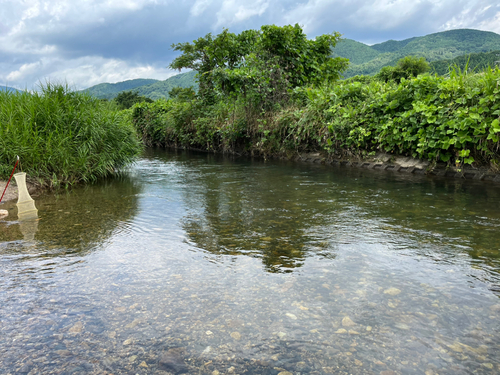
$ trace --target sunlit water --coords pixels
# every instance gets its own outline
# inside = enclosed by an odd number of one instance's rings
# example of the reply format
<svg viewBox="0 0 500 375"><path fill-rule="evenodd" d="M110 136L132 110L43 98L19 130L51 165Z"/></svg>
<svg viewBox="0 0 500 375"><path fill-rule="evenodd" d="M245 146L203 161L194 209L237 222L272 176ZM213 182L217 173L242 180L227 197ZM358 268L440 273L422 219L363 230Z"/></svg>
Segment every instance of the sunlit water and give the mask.
<svg viewBox="0 0 500 375"><path fill-rule="evenodd" d="M214 155L151 151L119 179L92 186L35 197L40 219L36 222L17 222L15 203L9 203L10 215L0 223L0 373L63 374L226 374L491 374L500 373L500 188L496 185L302 164L225 159Z"/></svg>

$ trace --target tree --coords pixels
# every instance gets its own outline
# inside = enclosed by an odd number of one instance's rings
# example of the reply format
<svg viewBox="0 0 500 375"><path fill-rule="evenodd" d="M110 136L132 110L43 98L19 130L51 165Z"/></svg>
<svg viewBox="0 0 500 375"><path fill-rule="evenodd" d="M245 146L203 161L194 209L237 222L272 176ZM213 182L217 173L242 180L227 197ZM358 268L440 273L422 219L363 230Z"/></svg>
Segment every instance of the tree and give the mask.
<svg viewBox="0 0 500 375"><path fill-rule="evenodd" d="M430 69L430 65L424 57L411 56L407 56L397 61L396 67L390 66L383 67L380 71L376 76L381 80L385 82L393 80L399 83L402 78L408 79L419 75L429 71Z"/></svg>
<svg viewBox="0 0 500 375"><path fill-rule="evenodd" d="M140 96L137 92L129 91L124 91L120 93L115 97L115 101L118 105L121 110L130 108L135 104L141 102L147 102L151 103L154 101L149 98L142 96Z"/></svg>
<svg viewBox="0 0 500 375"><path fill-rule="evenodd" d="M196 97L196 93L194 89L191 87L186 88L180 87L175 87L168 91L168 97L171 99L181 101L188 101L192 100Z"/></svg>
<svg viewBox="0 0 500 375"><path fill-rule="evenodd" d="M201 98L209 102L215 100L216 95L235 95L259 104L274 103L286 99L289 90L302 85L313 85L326 81L338 80L342 71L347 69L348 59L331 57L331 50L341 37L338 33L322 35L313 40L308 40L301 27L297 24L280 27L273 25L262 26L260 30L247 30L237 35L225 30L215 37L209 34L190 43L179 43L172 46L174 50L183 52L169 66L174 69L190 68L198 71L199 91Z"/></svg>

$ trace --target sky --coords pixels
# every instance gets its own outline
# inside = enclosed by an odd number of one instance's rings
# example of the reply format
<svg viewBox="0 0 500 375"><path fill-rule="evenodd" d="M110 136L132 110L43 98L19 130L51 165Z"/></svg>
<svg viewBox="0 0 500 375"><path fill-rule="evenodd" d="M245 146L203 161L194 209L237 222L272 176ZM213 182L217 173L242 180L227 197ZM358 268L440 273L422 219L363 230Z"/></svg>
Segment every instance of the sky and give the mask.
<svg viewBox="0 0 500 375"><path fill-rule="evenodd" d="M66 83L75 89L81 89L105 82L113 83L138 78L166 79L178 72L168 69L168 65L179 54L171 49L172 43L189 42L208 33L219 34L224 27L235 33L269 24L280 26L299 23L310 38L337 31L347 38L368 44L379 43L390 39L399 40L453 29L468 28L500 33L500 2L496 0L280 0L197 0L187 1L153 0L0 0L0 85L31 90L46 82Z"/></svg>

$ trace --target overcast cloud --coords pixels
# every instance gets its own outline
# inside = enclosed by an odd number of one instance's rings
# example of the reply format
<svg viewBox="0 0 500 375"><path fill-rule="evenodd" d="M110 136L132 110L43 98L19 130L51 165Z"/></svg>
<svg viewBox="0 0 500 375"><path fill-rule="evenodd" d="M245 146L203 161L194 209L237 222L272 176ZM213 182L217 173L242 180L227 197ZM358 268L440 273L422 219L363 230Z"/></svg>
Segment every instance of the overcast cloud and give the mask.
<svg viewBox="0 0 500 375"><path fill-rule="evenodd" d="M32 89L41 81L66 82L76 89L85 88L103 82L115 82L137 78L165 79L174 74L167 66L176 55L170 48L172 43L191 41L210 32L218 34L224 26L234 33L266 24L285 25L299 23L310 37L337 31L347 38L370 44L392 39L398 40L458 28L471 28L500 33L500 5L497 0L374 0L320 0L300 1L282 0L278 1L262 0L203 0L187 1L151 0L16 0L0 0L0 85Z"/></svg>

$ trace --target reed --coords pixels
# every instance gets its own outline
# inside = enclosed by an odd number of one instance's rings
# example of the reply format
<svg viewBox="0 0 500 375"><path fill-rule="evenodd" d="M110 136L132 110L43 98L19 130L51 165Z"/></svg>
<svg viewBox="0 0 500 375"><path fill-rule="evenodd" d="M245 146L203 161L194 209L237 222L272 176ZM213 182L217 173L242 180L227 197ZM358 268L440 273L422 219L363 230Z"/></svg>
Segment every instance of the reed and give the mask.
<svg viewBox="0 0 500 375"><path fill-rule="evenodd" d="M134 128L123 113L115 110L108 104L98 100L85 93L72 92L64 85L47 83L37 92L0 92L0 178L6 178L18 154L20 156L22 169L28 174L33 182L45 186L71 185L76 183L93 181L116 173L119 168L133 161L141 150L141 146Z"/></svg>

